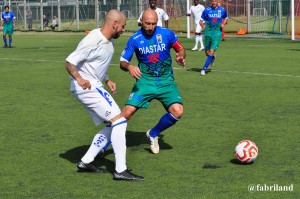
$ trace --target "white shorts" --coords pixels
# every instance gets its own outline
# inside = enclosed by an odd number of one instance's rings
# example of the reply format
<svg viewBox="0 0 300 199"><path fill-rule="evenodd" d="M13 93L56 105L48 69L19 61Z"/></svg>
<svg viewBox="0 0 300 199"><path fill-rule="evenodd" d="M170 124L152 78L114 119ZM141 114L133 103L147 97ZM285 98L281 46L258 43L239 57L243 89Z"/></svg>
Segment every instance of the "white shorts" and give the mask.
<svg viewBox="0 0 300 199"><path fill-rule="evenodd" d="M195 33L201 33L202 29L198 20L197 23L195 20Z"/></svg>
<svg viewBox="0 0 300 199"><path fill-rule="evenodd" d="M119 107L116 103L112 96L102 87L92 87L91 90L85 89L87 90L73 91L73 93L78 100L85 106L85 108L90 115L95 125L98 125L104 122L106 122L110 120L116 116L121 113L121 111Z"/></svg>

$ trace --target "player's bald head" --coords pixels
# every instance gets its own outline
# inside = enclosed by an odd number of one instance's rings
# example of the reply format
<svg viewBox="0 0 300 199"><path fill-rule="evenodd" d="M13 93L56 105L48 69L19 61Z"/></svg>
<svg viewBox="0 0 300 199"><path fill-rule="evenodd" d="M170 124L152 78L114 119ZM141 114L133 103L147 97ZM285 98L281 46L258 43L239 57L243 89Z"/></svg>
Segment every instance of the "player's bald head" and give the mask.
<svg viewBox="0 0 300 199"><path fill-rule="evenodd" d="M141 20L145 22L151 21L151 22L155 21L156 22L158 21L158 17L156 12L155 11L151 9L148 9L144 11L142 16Z"/></svg>
<svg viewBox="0 0 300 199"><path fill-rule="evenodd" d="M126 20L126 16L124 15L125 14L117 10L113 9L114 10L111 10L106 14L105 19L105 23L110 23L116 21L120 24L121 23Z"/></svg>

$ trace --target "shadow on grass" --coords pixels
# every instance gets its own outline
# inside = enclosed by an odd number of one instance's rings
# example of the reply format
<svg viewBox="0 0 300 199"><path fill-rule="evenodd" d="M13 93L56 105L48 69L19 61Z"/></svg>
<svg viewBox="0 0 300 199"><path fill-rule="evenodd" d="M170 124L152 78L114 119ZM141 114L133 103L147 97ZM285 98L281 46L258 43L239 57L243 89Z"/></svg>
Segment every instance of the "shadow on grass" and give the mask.
<svg viewBox="0 0 300 199"><path fill-rule="evenodd" d="M191 69L187 69L187 71L194 72L199 72L200 73L202 69L203 68L189 68ZM210 70L212 69L207 69L206 72L206 74L212 71Z"/></svg>
<svg viewBox="0 0 300 199"><path fill-rule="evenodd" d="M127 148L141 146L147 144L147 148L144 148L144 150L148 151L150 154L151 152L148 138L146 137L145 132L139 132L127 131L126 134L126 140ZM60 157L67 160L72 163L76 163L82 158L89 148L90 145L82 145L84 146L80 146L70 149L63 153L59 154ZM110 148L103 154L97 156L94 161L93 164L97 166L97 167L101 167L104 166L108 172L113 173L114 171L115 166L115 162L104 157L114 153L112 148ZM163 141L165 140L163 139L164 135L161 134L159 140L160 149L163 150L168 150L173 148L173 147Z"/></svg>
<svg viewBox="0 0 300 199"><path fill-rule="evenodd" d="M237 159L232 159L229 161L233 164L240 165L249 165L253 164L253 162L249 163L245 164L247 163L243 163Z"/></svg>

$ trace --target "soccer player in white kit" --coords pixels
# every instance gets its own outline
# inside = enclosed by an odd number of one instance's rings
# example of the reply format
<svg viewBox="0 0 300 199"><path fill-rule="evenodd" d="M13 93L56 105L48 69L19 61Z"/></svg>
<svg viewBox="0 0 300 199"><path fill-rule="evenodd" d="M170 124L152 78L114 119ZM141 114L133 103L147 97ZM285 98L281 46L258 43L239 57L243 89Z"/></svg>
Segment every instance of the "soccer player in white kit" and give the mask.
<svg viewBox="0 0 300 199"><path fill-rule="evenodd" d="M198 50L198 44L200 41L200 47L199 51L205 50L204 49L202 34L202 29L200 25L200 21L202 13L205 9L205 7L199 3L199 0L194 0L194 5L190 7L190 8L187 13L186 16L191 16L191 14L193 15L195 23L195 46L190 50L194 51Z"/></svg>
<svg viewBox="0 0 300 199"><path fill-rule="evenodd" d="M157 13L158 17L157 26L163 27L162 19L163 21L164 19L165 24L164 24L165 26L164 27L168 28L168 23L169 17L166 11L160 8L156 7L156 0L149 0L150 9L154 10ZM139 26L142 26L141 17L142 19L143 11L137 21Z"/></svg>
<svg viewBox="0 0 300 199"><path fill-rule="evenodd" d="M74 95L84 106L96 125L103 123L107 125L97 133L94 138L90 147L86 153L77 164L78 171L85 172L103 173L106 170L95 167L92 163L97 155L103 147L107 144L108 140L111 140L115 156L115 170L113 176L113 180L145 180L142 176L135 175L128 170L126 164L126 140L125 136L127 125L127 120L121 116L121 110L112 97L103 87L102 81L104 81L110 89L112 93L116 93L116 83L109 79L107 73L114 51L112 40L117 38L125 31L126 19L124 14L116 10L111 10L106 15L104 24L102 28L93 30L85 37L81 41L74 52L67 57L65 66L71 77L71 84L70 89Z"/></svg>

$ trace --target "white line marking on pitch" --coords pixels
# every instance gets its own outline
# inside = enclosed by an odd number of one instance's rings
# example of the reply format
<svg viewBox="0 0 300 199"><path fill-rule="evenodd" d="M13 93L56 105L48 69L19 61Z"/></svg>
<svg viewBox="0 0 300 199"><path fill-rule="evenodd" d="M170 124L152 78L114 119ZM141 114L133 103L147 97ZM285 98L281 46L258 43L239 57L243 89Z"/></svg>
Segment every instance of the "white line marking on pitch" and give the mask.
<svg viewBox="0 0 300 199"><path fill-rule="evenodd" d="M246 74L255 75L270 76L287 77L293 77L300 78L300 76L288 75L274 74L264 73L250 72L232 71L226 71L216 70L212 70L210 71L220 72L229 73ZM30 59L14 58L0 58L0 60L10 60L14 61L18 60L23 61L27 61L44 62L49 62L49 63L53 62L58 63L64 63L65 61L41 60ZM181 68L173 67L174 70L188 70L185 68ZM118 64L109 64L112 65L120 65Z"/></svg>
<svg viewBox="0 0 300 199"><path fill-rule="evenodd" d="M244 74L258 75L267 76L271 76L286 77L293 77L300 78L300 76L289 75L273 74L265 73L249 72L233 71L228 71L216 70L212 70L210 71L217 72L231 73ZM174 68L172 69L179 70L186 70L188 69L180 68ZM200 72L200 67L199 70Z"/></svg>

